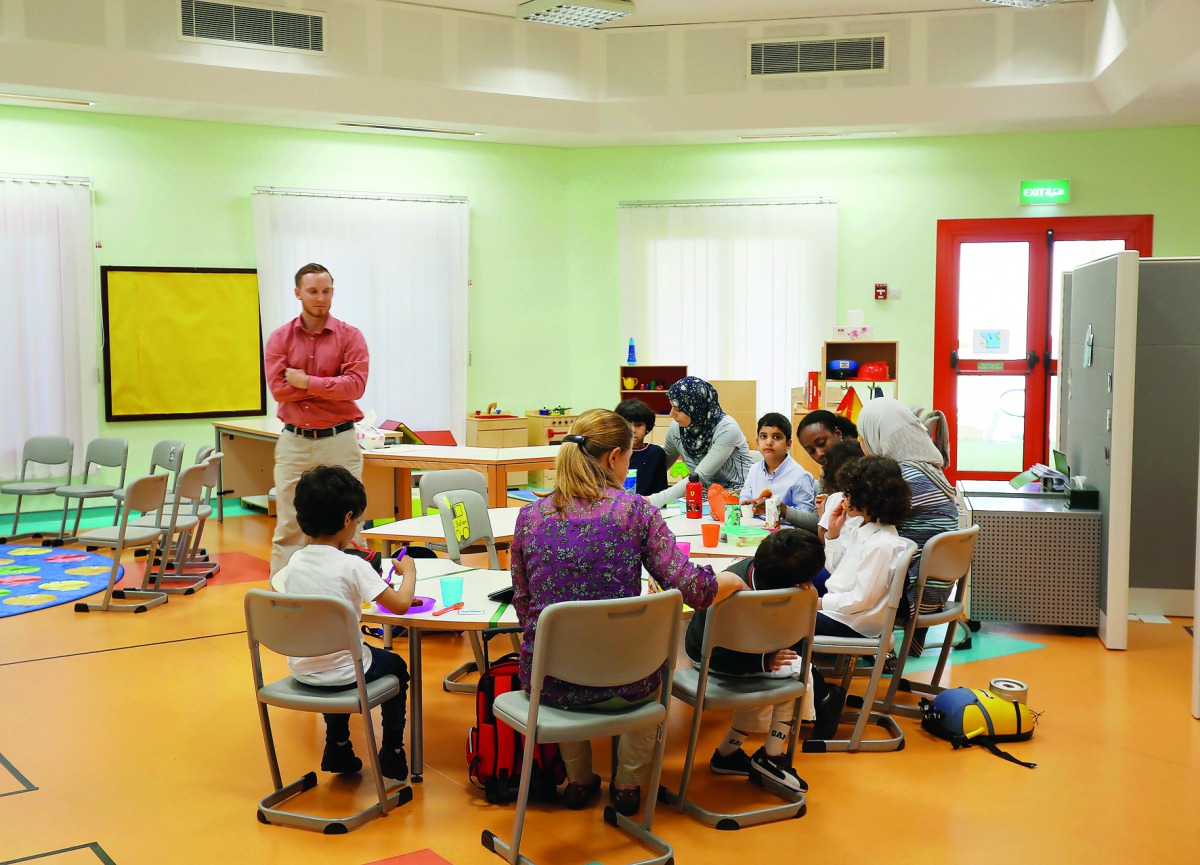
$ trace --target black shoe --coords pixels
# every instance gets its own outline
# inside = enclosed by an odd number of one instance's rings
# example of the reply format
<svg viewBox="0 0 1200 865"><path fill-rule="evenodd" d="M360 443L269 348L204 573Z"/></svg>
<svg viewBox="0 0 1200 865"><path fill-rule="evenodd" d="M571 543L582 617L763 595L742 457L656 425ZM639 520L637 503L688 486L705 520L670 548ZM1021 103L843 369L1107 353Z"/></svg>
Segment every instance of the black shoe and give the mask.
<svg viewBox="0 0 1200 865"><path fill-rule="evenodd" d="M751 758L739 747L738 749L727 755L723 755L718 751L714 751L709 763L710 769L714 774L723 775L748 776L750 772Z"/></svg>
<svg viewBox="0 0 1200 865"><path fill-rule="evenodd" d="M410 775L405 752L403 748L395 749L384 747L379 754L381 774L386 778L399 782L405 782Z"/></svg>
<svg viewBox="0 0 1200 865"><path fill-rule="evenodd" d="M627 817L635 815L641 807L641 787L635 787L624 789L619 789L610 781L609 792L610 798L613 806L618 813Z"/></svg>
<svg viewBox="0 0 1200 865"><path fill-rule="evenodd" d="M563 803L569 810L580 810L587 806L592 798L599 792L601 784L600 776L594 774L591 780L585 783L569 782L564 789L563 796Z"/></svg>
<svg viewBox="0 0 1200 865"><path fill-rule="evenodd" d="M340 743L327 742L325 746L320 767L322 771L338 774L354 774L360 772L362 767L362 761L354 753L353 748L350 742Z"/></svg>
<svg viewBox="0 0 1200 865"><path fill-rule="evenodd" d="M846 691L839 685L826 685L823 693L819 694L815 704L816 719L811 736L812 739L825 740L836 738L843 708L846 702Z"/></svg>
<svg viewBox="0 0 1200 865"><path fill-rule="evenodd" d="M750 780L761 785L762 779L769 778L784 787L795 792L808 793L808 785L787 762L786 755L772 756L766 755L765 747L758 749L751 759L751 775Z"/></svg>

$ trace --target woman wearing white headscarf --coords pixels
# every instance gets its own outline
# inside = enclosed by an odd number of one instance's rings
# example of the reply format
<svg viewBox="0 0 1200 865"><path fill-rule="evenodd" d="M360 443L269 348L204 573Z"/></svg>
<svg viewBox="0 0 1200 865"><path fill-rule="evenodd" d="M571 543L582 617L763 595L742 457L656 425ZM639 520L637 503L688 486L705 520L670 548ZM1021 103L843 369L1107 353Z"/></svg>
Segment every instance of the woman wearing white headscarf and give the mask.
<svg viewBox="0 0 1200 865"><path fill-rule="evenodd" d="M868 401L857 419L859 435L865 452L889 457L897 461L912 493L912 505L909 517L898 529L900 536L912 540L920 549L935 535L959 528L959 518L955 492L942 471L943 461L929 434L909 408L894 398L881 397ZM948 590L927 586L922 599L920 613L943 609L948 596ZM908 570L908 584L899 613L905 620L911 613L919 562L919 552ZM924 646L924 628L915 634L909 655L920 656Z"/></svg>

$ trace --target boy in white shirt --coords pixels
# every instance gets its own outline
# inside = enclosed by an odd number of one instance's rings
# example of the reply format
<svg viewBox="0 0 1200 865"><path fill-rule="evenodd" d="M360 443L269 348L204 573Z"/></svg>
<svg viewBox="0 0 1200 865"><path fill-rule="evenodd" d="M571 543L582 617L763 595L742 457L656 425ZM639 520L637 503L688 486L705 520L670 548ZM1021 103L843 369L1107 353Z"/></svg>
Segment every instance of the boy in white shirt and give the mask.
<svg viewBox="0 0 1200 865"><path fill-rule="evenodd" d="M836 477L844 499L830 510L829 528L825 535L826 565L830 572L820 604L816 625L816 634L839 637L879 637L884 626L891 570L905 545L895 527L903 522L910 508L911 492L895 460L880 456L867 456L842 468ZM860 515L863 521L856 529L846 529L847 519Z"/></svg>
<svg viewBox="0 0 1200 865"><path fill-rule="evenodd" d="M319 466L304 473L297 484L294 501L298 522L307 539L307 545L297 551L271 582L276 589L293 594L321 595L342 598L360 611L364 602L377 602L390 612L401 614L407 611L414 597L416 570L411 557L395 561L395 573L402 577L399 587L383 579L364 559L343 553L358 529L358 522L367 505L364 485L342 466ZM364 644L369 651L361 660L368 683L389 674L399 677L400 693L381 704L383 735L379 756L382 775L401 783L408 778L408 766L403 744L408 677L406 664L397 654ZM354 665L348 651L309 658L287 658L293 677L306 685L341 690L355 685ZM321 766L322 771L344 774L358 773L362 766L349 740L349 715L325 713L326 741Z"/></svg>
<svg viewBox="0 0 1200 865"><path fill-rule="evenodd" d="M750 468L740 494L741 504L754 504L756 515L764 513L767 498L774 495L780 499L782 519L805 528L815 528L815 479L789 455L793 425L782 414L770 412L758 419L757 448L763 457L762 461L754 463ZM797 518L798 513L810 513L812 525L803 525Z"/></svg>

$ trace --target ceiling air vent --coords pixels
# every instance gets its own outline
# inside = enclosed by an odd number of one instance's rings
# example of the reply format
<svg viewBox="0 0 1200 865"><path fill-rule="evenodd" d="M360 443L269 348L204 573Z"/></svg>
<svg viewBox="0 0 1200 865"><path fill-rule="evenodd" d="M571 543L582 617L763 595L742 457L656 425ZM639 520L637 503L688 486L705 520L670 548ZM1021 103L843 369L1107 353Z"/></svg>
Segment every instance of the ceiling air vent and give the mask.
<svg viewBox="0 0 1200 865"><path fill-rule="evenodd" d="M780 40L751 43L750 60L750 74L756 76L860 72L886 70L886 36L879 35L835 39L823 38Z"/></svg>
<svg viewBox="0 0 1200 865"><path fill-rule="evenodd" d="M184 37L257 46L320 52L324 50L323 41L324 15L201 0L181 0L181 32Z"/></svg>

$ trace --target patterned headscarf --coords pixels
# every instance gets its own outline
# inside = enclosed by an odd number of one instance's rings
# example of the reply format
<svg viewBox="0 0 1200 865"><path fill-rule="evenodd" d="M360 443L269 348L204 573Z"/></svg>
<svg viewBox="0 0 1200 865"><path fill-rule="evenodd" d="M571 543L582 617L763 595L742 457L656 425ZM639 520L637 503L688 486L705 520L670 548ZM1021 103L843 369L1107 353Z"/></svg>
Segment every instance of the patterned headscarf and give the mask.
<svg viewBox="0 0 1200 865"><path fill-rule="evenodd" d="M690 425L680 428L681 441L688 454L697 460L703 459L711 446L716 426L725 414L720 405L716 389L706 381L689 375L679 380L668 389L667 394L671 402L681 411L691 418Z"/></svg>

